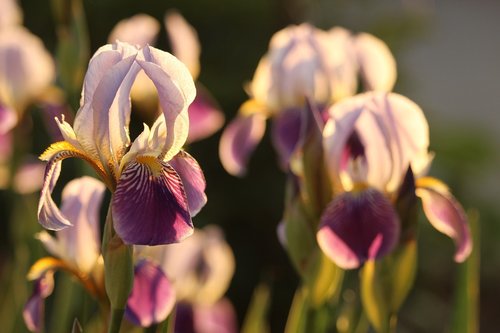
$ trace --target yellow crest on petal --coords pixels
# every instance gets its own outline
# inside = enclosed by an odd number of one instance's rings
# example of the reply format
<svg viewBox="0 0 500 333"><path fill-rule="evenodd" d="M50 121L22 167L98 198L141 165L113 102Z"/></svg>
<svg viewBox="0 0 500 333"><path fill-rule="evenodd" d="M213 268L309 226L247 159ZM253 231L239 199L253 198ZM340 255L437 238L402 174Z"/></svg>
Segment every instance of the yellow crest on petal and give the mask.
<svg viewBox="0 0 500 333"><path fill-rule="evenodd" d="M66 269L66 270L70 269L64 261L51 257L45 257L36 261L31 267L27 275L27 279L31 281L32 280L36 280L43 276L46 272L51 271L58 269Z"/></svg>

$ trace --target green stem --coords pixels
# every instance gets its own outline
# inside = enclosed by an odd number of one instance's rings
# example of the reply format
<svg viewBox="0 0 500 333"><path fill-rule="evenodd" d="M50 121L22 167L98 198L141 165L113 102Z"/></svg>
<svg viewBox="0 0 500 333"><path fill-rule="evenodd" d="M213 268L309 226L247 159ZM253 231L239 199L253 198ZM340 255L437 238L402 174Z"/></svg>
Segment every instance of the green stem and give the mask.
<svg viewBox="0 0 500 333"><path fill-rule="evenodd" d="M108 333L119 333L122 320L124 313L124 309L112 309L111 314L110 322L109 324Z"/></svg>

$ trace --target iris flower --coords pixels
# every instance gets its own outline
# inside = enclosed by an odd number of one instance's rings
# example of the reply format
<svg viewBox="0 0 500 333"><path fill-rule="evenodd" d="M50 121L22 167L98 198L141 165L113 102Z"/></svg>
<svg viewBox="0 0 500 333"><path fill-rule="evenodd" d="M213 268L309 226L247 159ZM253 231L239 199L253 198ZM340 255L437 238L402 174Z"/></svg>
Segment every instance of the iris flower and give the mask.
<svg viewBox="0 0 500 333"><path fill-rule="evenodd" d="M242 105L236 118L228 125L221 138L219 152L222 164L230 174L242 176L246 171L246 165L250 156L262 138L268 118L273 118L272 141L280 157L281 165L286 168L290 157L298 142L306 98L321 110L326 106L343 98L354 95L357 89L358 75L362 77L365 88L390 91L395 81L396 75L395 61L386 45L380 40L369 34L352 35L348 30L337 27L325 32L306 23L298 26L290 26L276 33L271 39L268 52L263 56L258 65L253 78L247 89L251 99Z"/></svg>
<svg viewBox="0 0 500 333"><path fill-rule="evenodd" d="M203 139L211 135L221 128L224 122L224 116L214 99L209 92L197 79L200 72L200 59L201 47L196 30L177 12L172 10L167 13L164 18L164 25L171 44L173 54L186 65L196 83L197 95L193 102L188 109L190 127L187 142L189 143ZM146 14L138 14L121 21L114 27L109 37L109 41L121 40L136 45L143 46L147 44L153 45L159 32L160 26L156 19ZM134 102L138 102L144 105L149 105L154 98L154 87L144 74L139 74L135 83L132 88L132 98Z"/></svg>
<svg viewBox="0 0 500 333"><path fill-rule="evenodd" d="M472 248L471 237L464 211L445 185L439 180L425 176L433 157L428 151L429 141L429 129L422 110L413 102L403 96L393 93L370 92L340 101L329 109L329 118L323 131L325 159L334 194L333 200L329 203L322 216L317 237L319 245L326 255L342 268L349 269L358 267L369 259L377 259L391 252L400 240L402 223L394 207L394 203L406 176L411 173L415 177L416 195L422 199L424 211L430 223L439 231L453 238L456 244L455 260L461 262L466 259Z"/></svg>
<svg viewBox="0 0 500 333"><path fill-rule="evenodd" d="M71 157L79 157L90 163L113 194L111 204L111 209L115 230L126 244L156 245L177 242L189 236L193 230L191 217L197 213L206 202L204 176L196 160L181 149L188 135L189 125L187 110L196 93L192 78L186 67L172 55L149 46L140 48L124 43L103 45L92 57L85 77L80 106L72 126L63 119L56 119L65 140L51 145L41 156L47 163L38 211L39 222L47 229L60 230L73 225L60 211L50 195L60 174L62 160ZM131 143L128 130L131 110L130 99L130 90L138 72L144 72L156 87L162 112L151 127L145 125L142 133Z"/></svg>

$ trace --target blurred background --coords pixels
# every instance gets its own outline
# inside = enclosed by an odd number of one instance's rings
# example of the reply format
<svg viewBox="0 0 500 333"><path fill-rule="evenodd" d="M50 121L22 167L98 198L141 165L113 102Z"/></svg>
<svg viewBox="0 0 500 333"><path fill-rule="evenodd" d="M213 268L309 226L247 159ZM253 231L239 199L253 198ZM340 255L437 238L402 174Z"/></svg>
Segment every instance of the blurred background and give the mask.
<svg viewBox="0 0 500 333"><path fill-rule="evenodd" d="M242 1L220 0L160 1L146 0L83 0L89 32L91 53L106 42L110 31L118 21L141 12L156 17L161 23L166 10L176 8L197 31L202 45L200 81L211 91L229 120L234 117L239 106L247 97L242 86L250 79L274 32L290 24L308 22L325 29L338 25L354 31L369 32L385 41L392 51L398 64L398 80L394 90L410 98L422 107L429 122L431 134L431 150L437 153L430 174L445 181L466 209L476 209L480 215L481 241L481 332L496 332L499 326L500 272L500 210L498 204L500 182L499 159L500 103L500 2L492 0L398 1L342 0L267 0ZM236 257L236 272L227 295L234 303L241 324L256 284L264 281L271 286L272 301L269 316L272 332L282 332L298 279L276 237L276 227L282 216L285 178L279 167L267 133L252 159L247 176L241 179L230 176L223 170L218 157L219 132L209 138L192 144L188 150L201 164L207 180L208 205L194 219L195 225L218 224L223 228ZM0 269L2 273L0 296L0 323L6 323L7 332L23 332L25 328L18 311L31 292L31 285L23 279L30 264L45 253L32 235L42 229L36 222L37 195L26 197L0 191ZM400 332L443 332L449 330L457 265L452 261L454 246L448 238L438 233L422 217L419 239L419 269L415 287L400 313ZM32 32L42 38L49 51L55 52L57 40L50 0L23 0L24 24ZM57 306L83 292L72 282L59 277L66 288L58 288L48 305L52 309L48 321L57 322ZM34 136L31 145L33 155L39 155L50 142L38 109L34 106L32 111ZM62 183L76 175L79 161L68 161L74 170L63 173ZM166 34L162 29L157 40L157 47L169 51ZM19 277L15 284L10 276Z"/></svg>

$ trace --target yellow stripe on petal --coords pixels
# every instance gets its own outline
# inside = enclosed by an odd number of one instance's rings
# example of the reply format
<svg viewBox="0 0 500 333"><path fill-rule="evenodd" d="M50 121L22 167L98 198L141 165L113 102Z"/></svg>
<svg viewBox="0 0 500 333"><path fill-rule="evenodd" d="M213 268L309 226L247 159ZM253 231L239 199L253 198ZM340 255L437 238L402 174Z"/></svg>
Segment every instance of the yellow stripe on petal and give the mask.
<svg viewBox="0 0 500 333"><path fill-rule="evenodd" d="M39 157L39 159L43 161L47 161L54 157L55 155L64 151L72 152L76 154L80 154L84 155L85 153L72 145L68 142L64 141L60 141L50 145Z"/></svg>
<svg viewBox="0 0 500 333"><path fill-rule="evenodd" d="M31 267L27 275L27 279L31 281L39 279L43 275L48 271L52 270L61 269L71 270L64 261L51 257L45 257L36 261Z"/></svg>
<svg viewBox="0 0 500 333"><path fill-rule="evenodd" d="M448 187L445 183L438 179L431 177L421 177L423 178L418 178L415 182L416 187L419 188L425 188L430 189L442 194L450 192Z"/></svg>
<svg viewBox="0 0 500 333"><path fill-rule="evenodd" d="M149 169L152 174L156 177L160 175L163 167L161 163L158 159L157 157L144 155L142 156L137 156L136 159L137 162L146 165Z"/></svg>

